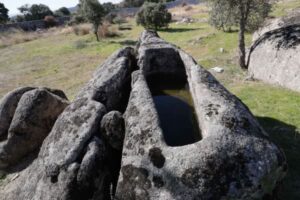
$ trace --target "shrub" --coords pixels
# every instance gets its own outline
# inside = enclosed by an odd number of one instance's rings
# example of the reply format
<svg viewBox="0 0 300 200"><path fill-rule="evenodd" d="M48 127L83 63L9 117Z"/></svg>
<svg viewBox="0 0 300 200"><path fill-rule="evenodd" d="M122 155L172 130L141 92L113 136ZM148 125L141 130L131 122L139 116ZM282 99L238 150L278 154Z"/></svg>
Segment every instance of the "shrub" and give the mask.
<svg viewBox="0 0 300 200"><path fill-rule="evenodd" d="M120 26L120 25L127 22L125 18L118 15L118 16L115 17L113 21L114 24L118 24L119 28Z"/></svg>
<svg viewBox="0 0 300 200"><path fill-rule="evenodd" d="M117 31L113 28L111 27L109 23L104 23L99 27L98 32L98 36L102 38L113 37L114 37L118 36Z"/></svg>
<svg viewBox="0 0 300 200"><path fill-rule="evenodd" d="M78 14L73 15L71 19L68 23L68 25L71 25L69 26L80 24L86 22L85 18L81 15L77 13Z"/></svg>
<svg viewBox="0 0 300 200"><path fill-rule="evenodd" d="M54 16L46 16L44 19L44 21L46 25L47 28L53 27L57 25L57 22Z"/></svg>
<svg viewBox="0 0 300 200"><path fill-rule="evenodd" d="M68 8L64 7L62 7L60 8L54 12L54 15L60 17L66 16L70 16L71 14Z"/></svg>
<svg viewBox="0 0 300 200"><path fill-rule="evenodd" d="M167 10L165 5L161 3L152 3L146 2L141 8L137 14L137 16L136 21L138 25L142 25L144 28L149 29L156 30L160 28L168 27L168 25L171 21L172 16L171 15Z"/></svg>
<svg viewBox="0 0 300 200"><path fill-rule="evenodd" d="M114 13L110 13L108 14L104 17L104 21L111 23L111 24L114 23L114 19L118 16Z"/></svg>
<svg viewBox="0 0 300 200"><path fill-rule="evenodd" d="M76 35L80 35L80 36L89 34L91 30L91 26L88 24L80 24L82 25L77 25L73 26L73 31Z"/></svg>
<svg viewBox="0 0 300 200"><path fill-rule="evenodd" d="M187 11L193 10L193 7L191 6L187 6L187 8L186 6L184 10Z"/></svg>

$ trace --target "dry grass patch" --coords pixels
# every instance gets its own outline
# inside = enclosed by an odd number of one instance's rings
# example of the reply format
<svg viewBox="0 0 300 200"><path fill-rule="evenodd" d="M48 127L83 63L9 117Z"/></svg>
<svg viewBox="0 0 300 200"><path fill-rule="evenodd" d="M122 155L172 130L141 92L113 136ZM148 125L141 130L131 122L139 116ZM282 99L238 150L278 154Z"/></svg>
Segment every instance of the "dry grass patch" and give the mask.
<svg viewBox="0 0 300 200"><path fill-rule="evenodd" d="M44 38L48 37L52 35L67 34L71 33L70 28L68 27L53 27L48 29L35 31L29 31L27 32L20 29L18 29L14 28L0 34L0 48L2 48L18 44L35 40L40 38Z"/></svg>

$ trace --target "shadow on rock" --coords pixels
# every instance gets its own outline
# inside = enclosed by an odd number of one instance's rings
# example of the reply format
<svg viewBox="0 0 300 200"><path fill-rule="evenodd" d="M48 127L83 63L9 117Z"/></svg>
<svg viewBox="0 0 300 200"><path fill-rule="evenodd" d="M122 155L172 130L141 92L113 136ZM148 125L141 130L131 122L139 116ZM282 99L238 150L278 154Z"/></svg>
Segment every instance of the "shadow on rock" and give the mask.
<svg viewBox="0 0 300 200"><path fill-rule="evenodd" d="M133 40L122 40L124 41L120 41L119 44L126 46L135 46L137 43L137 41Z"/></svg>

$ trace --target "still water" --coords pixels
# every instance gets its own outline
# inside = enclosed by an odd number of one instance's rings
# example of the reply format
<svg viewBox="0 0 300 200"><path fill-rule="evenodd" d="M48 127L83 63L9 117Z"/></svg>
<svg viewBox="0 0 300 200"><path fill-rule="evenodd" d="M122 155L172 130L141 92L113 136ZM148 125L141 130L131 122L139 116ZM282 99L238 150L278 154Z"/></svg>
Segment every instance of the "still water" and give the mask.
<svg viewBox="0 0 300 200"><path fill-rule="evenodd" d="M148 84L152 93L153 98L156 108L159 117L160 125L162 129L166 143L170 146L181 146L194 143L200 140L201 136L192 99L185 79L178 79L162 77L152 77L147 79Z"/></svg>

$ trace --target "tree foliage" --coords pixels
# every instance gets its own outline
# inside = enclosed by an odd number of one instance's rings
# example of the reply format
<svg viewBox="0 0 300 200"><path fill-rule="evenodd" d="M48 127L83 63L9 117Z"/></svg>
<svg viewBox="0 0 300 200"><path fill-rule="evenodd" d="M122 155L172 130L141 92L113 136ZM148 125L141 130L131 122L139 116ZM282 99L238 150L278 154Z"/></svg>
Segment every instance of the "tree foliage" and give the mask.
<svg viewBox="0 0 300 200"><path fill-rule="evenodd" d="M113 3L109 2L104 3L102 4L104 11L105 14L108 14L116 8L116 7Z"/></svg>
<svg viewBox="0 0 300 200"><path fill-rule="evenodd" d="M0 3L0 24L2 24L6 23L9 19L8 12L9 10L5 7L3 3Z"/></svg>
<svg viewBox="0 0 300 200"><path fill-rule="evenodd" d="M245 54L245 31L253 31L259 28L266 18L271 10L272 4L275 0L225 0L227 1L221 0L207 0L211 8L210 15L210 23L218 29L229 30L234 26L239 27L239 64L241 68L245 69L247 68L246 63Z"/></svg>
<svg viewBox="0 0 300 200"><path fill-rule="evenodd" d="M257 29L264 21L264 20L268 15L271 10L271 5L272 5L270 0L228 0L224 1L220 0L208 0L211 8L210 15L210 21L211 25L215 26L216 28L224 30L224 31L229 30L234 26L239 26L240 19L243 18L245 19L245 27L247 31L253 31Z"/></svg>
<svg viewBox="0 0 300 200"><path fill-rule="evenodd" d="M71 14L68 8L64 7L62 7L60 8L54 12L54 15L60 17L66 16L70 16Z"/></svg>
<svg viewBox="0 0 300 200"><path fill-rule="evenodd" d="M145 2L160 3L164 3L173 1L175 0L125 0L121 3L122 7L141 7Z"/></svg>
<svg viewBox="0 0 300 200"><path fill-rule="evenodd" d="M121 3L122 5L122 7L139 7L143 5L145 1L146 0L125 0Z"/></svg>
<svg viewBox="0 0 300 200"><path fill-rule="evenodd" d="M168 27L168 25L171 21L172 16L171 15L167 10L165 5L161 3L155 3L145 2L137 14L137 16L136 21L138 25L142 25L144 28L149 29L156 30L159 28L163 28Z"/></svg>
<svg viewBox="0 0 300 200"><path fill-rule="evenodd" d="M80 0L79 9L79 13L89 22L93 24L94 33L96 36L98 42L99 40L99 38L97 33L98 31L98 29L102 22L102 20L105 14L104 9L100 3L99 4L98 0Z"/></svg>
<svg viewBox="0 0 300 200"><path fill-rule="evenodd" d="M36 4L30 5L26 4L17 9L19 9L19 10L24 16L25 21L38 20L44 19L46 16L53 15L53 13L48 6L47 6L43 4Z"/></svg>

